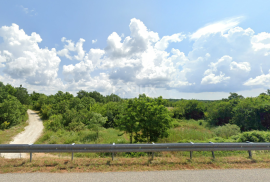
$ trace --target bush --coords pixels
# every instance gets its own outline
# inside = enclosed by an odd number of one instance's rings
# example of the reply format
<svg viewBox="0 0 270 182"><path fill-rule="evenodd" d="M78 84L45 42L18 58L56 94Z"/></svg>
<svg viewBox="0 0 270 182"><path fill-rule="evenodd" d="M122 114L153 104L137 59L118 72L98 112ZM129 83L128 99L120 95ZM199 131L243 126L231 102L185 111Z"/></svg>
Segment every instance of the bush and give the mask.
<svg viewBox="0 0 270 182"><path fill-rule="evenodd" d="M49 120L45 125L48 130L57 131L59 129L63 128L62 117L62 115L52 115Z"/></svg>
<svg viewBox="0 0 270 182"><path fill-rule="evenodd" d="M245 132L234 137L237 141L238 142L244 142L248 141L253 142L269 142L270 140L270 132L260 131L252 131L248 132Z"/></svg>
<svg viewBox="0 0 270 182"><path fill-rule="evenodd" d="M240 127L236 126L238 125L231 124L227 124L223 126L220 126L214 129L214 134L215 132L216 136L224 138L229 138L231 136L239 134L241 131L240 132Z"/></svg>
<svg viewBox="0 0 270 182"><path fill-rule="evenodd" d="M181 126L181 125L177 120L173 120L172 123L173 128L175 128Z"/></svg>

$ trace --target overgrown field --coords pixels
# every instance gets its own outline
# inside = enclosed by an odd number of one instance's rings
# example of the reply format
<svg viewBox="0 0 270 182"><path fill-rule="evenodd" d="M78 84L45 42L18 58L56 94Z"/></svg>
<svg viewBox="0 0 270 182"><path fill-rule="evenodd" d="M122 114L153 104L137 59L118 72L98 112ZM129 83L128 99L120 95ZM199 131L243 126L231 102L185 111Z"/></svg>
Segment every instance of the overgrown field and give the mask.
<svg viewBox="0 0 270 182"><path fill-rule="evenodd" d="M191 142L196 143L221 142L231 142L260 141L264 141L268 142L270 139L270 133L262 131L257 131L245 132L241 133L239 128L234 125L227 125L220 127L209 127L206 121L202 120L181 120L175 119L173 122L174 127L169 130L169 135L167 138L159 139L157 143L187 143ZM97 139L95 131L87 129L76 132L74 131L69 131L61 129L55 132L49 130L45 130L43 134L35 144L73 144L71 143L80 144L110 144L114 143L118 144L129 143L129 136L124 132L114 129L110 128L106 129L104 128L100 131L99 136ZM235 156L239 155L242 156L248 156L247 151L216 151L215 154L222 157ZM107 157L111 156L111 153L74 153L74 157L88 157L92 158ZM118 153L114 155L121 157L136 157L145 156L149 155L145 152L129 152L125 153ZM211 152L202 151L200 152L194 152L193 157L211 157ZM174 156L176 152L159 152L154 155L161 157L165 157ZM182 156L188 157L190 153L186 152L178 152L177 155ZM61 154L61 156L70 156L70 154Z"/></svg>

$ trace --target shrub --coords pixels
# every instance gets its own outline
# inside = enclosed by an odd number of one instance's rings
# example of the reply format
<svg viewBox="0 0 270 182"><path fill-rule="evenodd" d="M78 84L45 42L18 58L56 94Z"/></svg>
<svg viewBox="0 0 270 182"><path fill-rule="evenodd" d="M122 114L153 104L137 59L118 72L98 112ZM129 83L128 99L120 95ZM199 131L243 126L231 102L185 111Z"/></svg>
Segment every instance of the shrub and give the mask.
<svg viewBox="0 0 270 182"><path fill-rule="evenodd" d="M233 138L237 139L237 142L244 142L248 141L253 142L269 142L270 140L270 132L260 131L252 131L248 132L243 132L243 133L236 136Z"/></svg>
<svg viewBox="0 0 270 182"><path fill-rule="evenodd" d="M174 128L181 126L181 125L177 120L173 120L172 125Z"/></svg>
<svg viewBox="0 0 270 182"><path fill-rule="evenodd" d="M230 124L225 124L227 125L220 126L214 129L214 134L215 132L216 136L224 138L229 138L231 136L236 135L240 133L240 127L236 126L238 125Z"/></svg>
<svg viewBox="0 0 270 182"><path fill-rule="evenodd" d="M52 115L49 119L49 121L45 123L47 124L45 125L48 130L57 131L59 129L63 128L62 117L62 115Z"/></svg>

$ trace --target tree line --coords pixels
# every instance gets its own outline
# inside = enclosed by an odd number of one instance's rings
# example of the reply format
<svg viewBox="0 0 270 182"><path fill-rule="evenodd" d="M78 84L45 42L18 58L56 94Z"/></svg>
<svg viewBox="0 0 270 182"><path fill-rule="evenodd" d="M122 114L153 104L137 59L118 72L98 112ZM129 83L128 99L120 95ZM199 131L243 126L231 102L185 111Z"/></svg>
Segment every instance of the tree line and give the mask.
<svg viewBox="0 0 270 182"><path fill-rule="evenodd" d="M240 127L241 131L260 130L268 130L270 126L270 89L256 97L249 97L245 98L237 93L230 93L229 97L221 100L212 101L190 100L180 99L176 100L168 99L147 97L144 93L137 98L129 99L122 99L118 96L114 94L104 96L97 91L89 92L82 90L76 93L76 97L68 92L59 91L53 95L47 95L33 91L30 95L25 87L14 87L9 84L5 85L0 81L0 129L6 129L19 123L25 119L27 107L39 111L42 118L47 121L44 124L47 130L56 131L60 129L78 132L85 129L95 130L97 139L101 128L116 128L127 133L130 139L130 143L137 142L155 142L160 138L167 137L169 128L173 127L172 120L187 119L191 119L198 120L203 119L207 121L210 126L222 126L228 124L234 124Z"/></svg>

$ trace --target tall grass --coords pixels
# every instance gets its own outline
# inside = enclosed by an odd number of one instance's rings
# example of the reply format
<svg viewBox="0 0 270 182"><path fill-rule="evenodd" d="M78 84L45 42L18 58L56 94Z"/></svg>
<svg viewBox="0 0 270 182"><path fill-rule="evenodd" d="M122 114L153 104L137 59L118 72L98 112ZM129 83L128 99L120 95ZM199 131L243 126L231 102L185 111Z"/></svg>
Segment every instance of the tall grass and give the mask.
<svg viewBox="0 0 270 182"><path fill-rule="evenodd" d="M88 129L77 132L72 131L68 131L61 129L55 132L48 130L46 130L36 143L37 144L70 144L74 143L79 144L88 144L103 143L107 144L118 143L128 143L128 142L124 136L124 135L120 136L121 132L115 129L114 129L108 128L110 129L102 129L99 134L99 137L97 138L96 132L89 130Z"/></svg>

